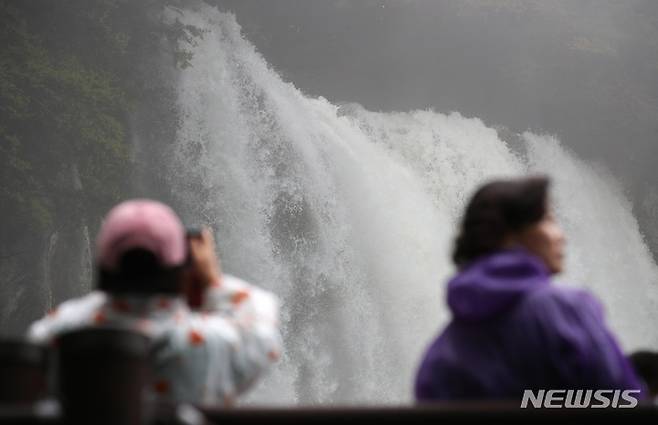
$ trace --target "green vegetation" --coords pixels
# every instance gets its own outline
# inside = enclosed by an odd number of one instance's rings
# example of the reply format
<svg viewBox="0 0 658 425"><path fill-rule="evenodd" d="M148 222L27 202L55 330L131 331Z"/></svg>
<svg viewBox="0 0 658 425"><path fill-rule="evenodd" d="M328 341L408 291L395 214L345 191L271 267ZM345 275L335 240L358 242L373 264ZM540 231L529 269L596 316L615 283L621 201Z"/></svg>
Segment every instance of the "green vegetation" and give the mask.
<svg viewBox="0 0 658 425"><path fill-rule="evenodd" d="M141 0L1 0L0 5L0 123L0 203L2 207L0 226L0 309L0 328L6 332L19 328L61 298L89 286L89 282L80 282L79 264L74 256L85 247L79 247L84 227L93 236L106 210L121 199L134 194L132 184L135 171L131 153L133 132L131 118L140 109L150 111L146 120L139 125L153 129L150 136L162 143L172 142L176 122L172 90L164 76L155 72L169 60L172 69L188 66L192 53L178 48L178 40L190 41L203 35L199 29L181 24L177 19L167 23L163 16L166 7L177 7L178 1ZM55 272L47 263L52 256L65 263ZM11 303L32 306L27 312ZM54 295L48 285L58 289Z"/></svg>

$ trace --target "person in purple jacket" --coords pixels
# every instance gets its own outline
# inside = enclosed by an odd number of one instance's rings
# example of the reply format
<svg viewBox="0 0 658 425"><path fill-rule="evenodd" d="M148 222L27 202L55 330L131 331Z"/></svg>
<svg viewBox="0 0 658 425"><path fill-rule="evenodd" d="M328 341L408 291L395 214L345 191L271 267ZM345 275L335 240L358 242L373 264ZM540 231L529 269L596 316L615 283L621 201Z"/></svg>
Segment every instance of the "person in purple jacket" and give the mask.
<svg viewBox="0 0 658 425"><path fill-rule="evenodd" d="M418 401L493 399L520 400L525 390L576 389L590 390L641 389L641 384L612 334L605 325L602 305L586 291L553 285L551 276L562 271L565 237L551 211L548 194L549 180L543 176L522 179L493 181L481 187L468 204L454 248L453 260L459 270L448 283L447 303L452 313L452 320L428 349L418 370L415 386L415 396Z"/></svg>

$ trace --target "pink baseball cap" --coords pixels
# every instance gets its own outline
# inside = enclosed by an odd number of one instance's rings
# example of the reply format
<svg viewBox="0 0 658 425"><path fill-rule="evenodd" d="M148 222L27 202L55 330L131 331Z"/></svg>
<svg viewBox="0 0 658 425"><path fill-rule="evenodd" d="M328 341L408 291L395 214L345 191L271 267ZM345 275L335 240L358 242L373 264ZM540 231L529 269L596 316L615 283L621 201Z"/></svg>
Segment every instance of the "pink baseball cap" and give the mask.
<svg viewBox="0 0 658 425"><path fill-rule="evenodd" d="M161 266L170 267L181 265L184 261L186 256L185 230L180 220L171 208L159 202L144 199L126 201L117 205L109 211L102 225L96 241L96 259L99 266L108 271L117 271L122 255L130 250L138 248L147 250L155 256Z"/></svg>

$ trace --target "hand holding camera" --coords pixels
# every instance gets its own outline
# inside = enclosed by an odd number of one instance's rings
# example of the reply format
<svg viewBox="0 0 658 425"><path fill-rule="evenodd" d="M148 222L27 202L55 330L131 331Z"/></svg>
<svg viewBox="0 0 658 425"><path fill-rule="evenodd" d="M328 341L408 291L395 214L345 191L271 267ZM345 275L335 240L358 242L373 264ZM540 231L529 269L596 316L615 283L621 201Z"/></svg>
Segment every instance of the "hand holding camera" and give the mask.
<svg viewBox="0 0 658 425"><path fill-rule="evenodd" d="M189 254L189 263L188 278L186 284L186 292L189 305L196 308L200 307L203 302L203 294L207 287L217 284L221 284L222 274L218 258L215 251L214 240L211 233L207 227L199 230L188 230L187 234Z"/></svg>

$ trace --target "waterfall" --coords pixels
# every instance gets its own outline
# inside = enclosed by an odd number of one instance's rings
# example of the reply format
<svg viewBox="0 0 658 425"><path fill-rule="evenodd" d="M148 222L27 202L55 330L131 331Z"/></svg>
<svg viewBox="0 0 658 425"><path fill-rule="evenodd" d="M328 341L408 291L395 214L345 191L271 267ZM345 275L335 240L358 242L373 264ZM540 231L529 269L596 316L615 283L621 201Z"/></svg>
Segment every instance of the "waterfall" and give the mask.
<svg viewBox="0 0 658 425"><path fill-rule="evenodd" d="M334 105L323 98L311 98L281 78L243 36L234 16L209 7L183 12L182 22L207 30L201 39L187 47L194 52L190 67L182 71L178 85L178 106L182 118L172 159L174 191L184 206L182 213L185 222L211 225L215 229L224 270L275 291L283 301L282 323L286 352L281 362L249 396L247 403L272 404L353 403L409 403L415 368L424 348L449 318L443 301L444 282L453 270L448 260L455 227L465 202L477 185L492 177L521 175L530 172L548 172L554 179L555 211L567 230L569 263L565 283L588 287L600 297L607 308L610 323L627 351L641 346L658 349L658 334L651 331L655 320L658 271L641 236L629 203L610 177L569 153L555 137L527 133L518 136L522 149L515 149L494 130L479 119L427 111L391 113L371 112L355 104Z"/></svg>

